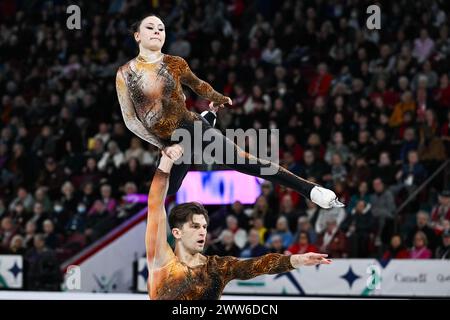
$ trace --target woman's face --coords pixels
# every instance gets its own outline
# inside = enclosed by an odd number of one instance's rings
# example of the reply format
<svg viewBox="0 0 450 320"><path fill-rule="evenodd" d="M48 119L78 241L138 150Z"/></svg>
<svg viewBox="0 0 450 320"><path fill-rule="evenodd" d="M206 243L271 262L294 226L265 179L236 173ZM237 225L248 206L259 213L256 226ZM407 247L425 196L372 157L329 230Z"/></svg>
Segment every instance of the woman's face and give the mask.
<svg viewBox="0 0 450 320"><path fill-rule="evenodd" d="M303 233L301 233L299 237L299 244L302 245L308 245L309 243L307 234Z"/></svg>
<svg viewBox="0 0 450 320"><path fill-rule="evenodd" d="M401 240L399 236L396 236L392 237L391 241L391 245L393 248L397 248L400 247L401 243Z"/></svg>
<svg viewBox="0 0 450 320"><path fill-rule="evenodd" d="M415 247L420 248L424 246L425 244L424 240L423 239L420 235L416 235L414 241L414 243Z"/></svg>
<svg viewBox="0 0 450 320"><path fill-rule="evenodd" d="M363 194L367 193L368 189L368 187L367 182L361 182L361 184L359 186L359 192Z"/></svg>
<svg viewBox="0 0 450 320"><path fill-rule="evenodd" d="M255 219L254 220L253 225L255 229L260 229L264 227L263 222L263 220L258 218L257 218Z"/></svg>
<svg viewBox="0 0 450 320"><path fill-rule="evenodd" d="M160 19L155 16L149 16L142 20L137 33L136 31L134 34L135 39L143 48L155 51L160 51L164 44L165 40L165 27L163 23Z"/></svg>
<svg viewBox="0 0 450 320"><path fill-rule="evenodd" d="M23 248L23 239L20 237L15 237L12 246L15 248Z"/></svg>
<svg viewBox="0 0 450 320"><path fill-rule="evenodd" d="M259 197L256 202L256 207L261 210L265 208L267 204L266 199L263 197Z"/></svg>

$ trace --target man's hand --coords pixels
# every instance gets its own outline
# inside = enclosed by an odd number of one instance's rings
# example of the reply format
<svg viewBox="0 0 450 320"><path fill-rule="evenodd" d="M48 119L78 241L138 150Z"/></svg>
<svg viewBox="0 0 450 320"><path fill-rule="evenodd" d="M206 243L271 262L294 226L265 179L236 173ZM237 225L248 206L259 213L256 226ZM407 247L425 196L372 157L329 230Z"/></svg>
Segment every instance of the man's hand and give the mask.
<svg viewBox="0 0 450 320"><path fill-rule="evenodd" d="M172 167L174 162L180 158L183 154L184 151L182 146L179 144L174 144L163 149L162 151L162 155L158 168L164 172L169 173Z"/></svg>
<svg viewBox="0 0 450 320"><path fill-rule="evenodd" d="M168 157L174 162L179 159L182 155L184 151L183 146L179 144L175 144L165 148L162 150L162 154Z"/></svg>
<svg viewBox="0 0 450 320"><path fill-rule="evenodd" d="M302 266L312 266L320 264L331 264L332 261L325 258L329 255L325 254L323 254L308 252L310 253L302 254L295 254L290 256L290 261L292 265L294 268L298 268Z"/></svg>
<svg viewBox="0 0 450 320"><path fill-rule="evenodd" d="M219 109L224 107L224 104L215 104L212 100L209 104L210 111L211 111L216 113ZM226 96L227 102L225 103L229 103L227 104L232 105L232 101L231 98L227 97Z"/></svg>

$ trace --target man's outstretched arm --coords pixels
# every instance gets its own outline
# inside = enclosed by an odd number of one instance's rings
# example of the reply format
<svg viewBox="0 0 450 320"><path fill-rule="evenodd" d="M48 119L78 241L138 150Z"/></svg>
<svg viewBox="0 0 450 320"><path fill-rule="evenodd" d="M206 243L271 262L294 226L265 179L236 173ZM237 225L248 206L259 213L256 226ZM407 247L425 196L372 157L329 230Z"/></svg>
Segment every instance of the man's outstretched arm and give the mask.
<svg viewBox="0 0 450 320"><path fill-rule="evenodd" d="M165 200L168 188L170 171L175 160L181 157L182 149L180 145L175 145L162 152L160 163L154 175L151 185L148 198L148 210L146 234L145 240L148 265L149 269L155 269L163 267L172 260L175 256L167 241L166 226L166 219Z"/></svg>
<svg viewBox="0 0 450 320"><path fill-rule="evenodd" d="M263 274L275 274L287 272L302 266L310 266L320 264L330 264L332 260L326 259L327 254L312 253L289 255L291 256L275 253L267 254L260 257L242 260L232 257L227 257L228 261L225 263L226 281L227 282L234 279L247 280Z"/></svg>

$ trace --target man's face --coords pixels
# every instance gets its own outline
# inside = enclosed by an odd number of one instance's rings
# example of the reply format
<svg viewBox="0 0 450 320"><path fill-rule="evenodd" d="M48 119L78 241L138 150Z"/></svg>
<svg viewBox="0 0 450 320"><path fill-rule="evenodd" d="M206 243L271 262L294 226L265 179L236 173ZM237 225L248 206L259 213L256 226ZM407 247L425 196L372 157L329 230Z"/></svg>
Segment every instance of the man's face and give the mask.
<svg viewBox="0 0 450 320"><path fill-rule="evenodd" d="M175 238L180 239L182 244L189 252L194 253L198 253L202 252L205 244L207 231L207 224L206 220L204 216L199 214L194 214L192 217L192 221L189 221L184 224L177 234L174 234Z"/></svg>
<svg viewBox="0 0 450 320"><path fill-rule="evenodd" d="M409 152L408 155L408 160L410 164L416 164L418 161L418 157L417 152Z"/></svg>
<svg viewBox="0 0 450 320"><path fill-rule="evenodd" d="M272 243L272 247L275 249L281 249L282 247L282 243L283 245L281 238L279 237L275 237L277 238L273 239Z"/></svg>
<svg viewBox="0 0 450 320"><path fill-rule="evenodd" d="M5 217L1 222L1 229L9 231L12 227L11 219L7 217Z"/></svg>
<svg viewBox="0 0 450 320"><path fill-rule="evenodd" d="M252 246L256 246L259 242L259 233L255 230L251 230L249 234L249 242Z"/></svg>
<svg viewBox="0 0 450 320"><path fill-rule="evenodd" d="M243 207L242 203L238 202L240 201L235 201L232 206L233 207L233 211L237 213L240 213L242 211Z"/></svg>
<svg viewBox="0 0 450 320"><path fill-rule="evenodd" d="M449 206L450 204L450 197L439 195L438 200L440 205L447 206Z"/></svg>
<svg viewBox="0 0 450 320"><path fill-rule="evenodd" d="M304 162L308 165L312 164L314 160L313 153L311 152L305 152L304 155Z"/></svg>
<svg viewBox="0 0 450 320"><path fill-rule="evenodd" d="M428 218L427 215L423 214L419 214L417 217L417 225L422 228L426 226L428 222Z"/></svg>
<svg viewBox="0 0 450 320"><path fill-rule="evenodd" d="M379 159L380 164L383 165L389 165L390 163L390 159L388 154L386 153L381 153Z"/></svg>
<svg viewBox="0 0 450 320"><path fill-rule="evenodd" d="M33 241L34 242L34 246L36 249L40 249L44 248L45 244L45 243L42 239L38 238L35 237Z"/></svg>
<svg viewBox="0 0 450 320"><path fill-rule="evenodd" d="M291 211L293 206L291 196L289 195L285 195L282 200L282 207L287 211Z"/></svg>
<svg viewBox="0 0 450 320"><path fill-rule="evenodd" d="M404 135L404 140L408 141L412 141L414 138L414 131L410 129L406 129Z"/></svg>
<svg viewBox="0 0 450 320"><path fill-rule="evenodd" d="M373 187L376 193L377 191L378 193L383 191L383 184L380 179L375 179L373 182Z"/></svg>
<svg viewBox="0 0 450 320"><path fill-rule="evenodd" d="M35 203L34 208L34 213L38 215L41 215L43 211L43 207L41 203Z"/></svg>
<svg viewBox="0 0 450 320"><path fill-rule="evenodd" d="M31 234L35 232L36 228L36 226L33 222L29 221L26 225L26 232L27 234Z"/></svg>

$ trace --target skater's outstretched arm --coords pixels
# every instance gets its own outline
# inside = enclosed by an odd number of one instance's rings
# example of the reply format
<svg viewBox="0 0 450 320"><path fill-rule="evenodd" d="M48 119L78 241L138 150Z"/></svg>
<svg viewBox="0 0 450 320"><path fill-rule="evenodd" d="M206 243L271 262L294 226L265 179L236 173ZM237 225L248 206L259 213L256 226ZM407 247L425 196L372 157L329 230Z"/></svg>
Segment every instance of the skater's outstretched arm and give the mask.
<svg viewBox="0 0 450 320"><path fill-rule="evenodd" d="M190 87L195 93L204 98L214 102L214 105L222 105L226 103L233 104L230 98L223 95L214 90L211 85L204 81L200 79L192 72L187 63L182 57L178 57L180 66L181 78L180 76L181 83Z"/></svg>
<svg viewBox="0 0 450 320"><path fill-rule="evenodd" d="M164 204L168 188L170 171L174 161L182 156L182 149L180 145L174 145L169 148L162 151L161 159L158 167L154 175L151 185L148 198L148 210L146 234L145 238L148 266L150 270L161 268L170 262L175 256L173 251L167 242L166 223L166 212Z"/></svg>
<svg viewBox="0 0 450 320"><path fill-rule="evenodd" d="M126 85L124 77L120 67L116 75L116 89L121 110L122 114L126 127L136 135L142 139L159 148L162 149L163 145L159 138L149 132L138 118L132 101L130 97L128 89Z"/></svg>
<svg viewBox="0 0 450 320"><path fill-rule="evenodd" d="M332 260L326 259L327 254L312 253L289 255L291 256L275 253L270 253L260 257L242 260L232 257L225 257L229 260L225 263L226 277L226 282L235 279L247 280L263 274L275 274L287 272L302 266L310 266L320 264L330 264Z"/></svg>

